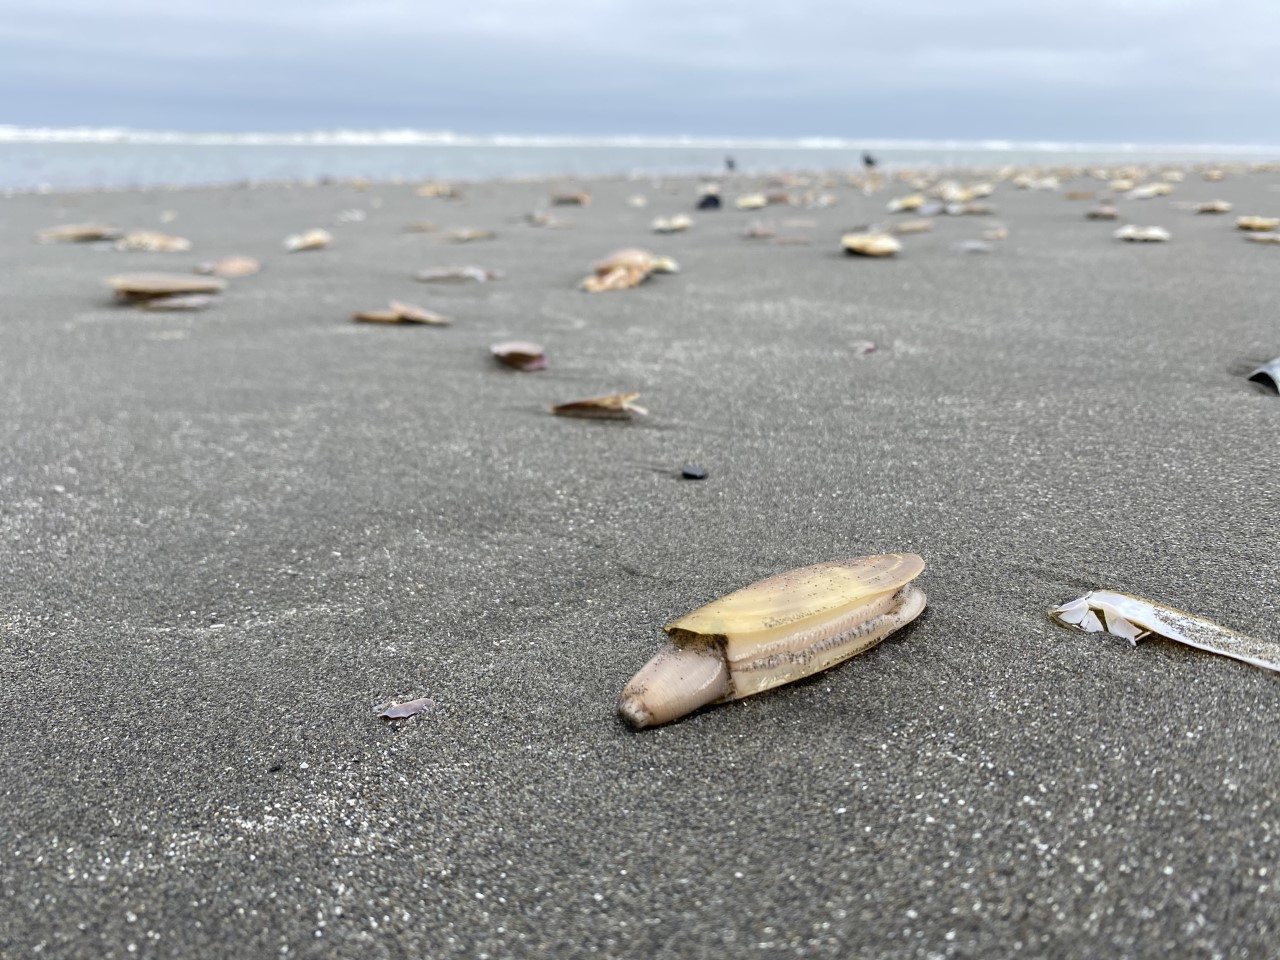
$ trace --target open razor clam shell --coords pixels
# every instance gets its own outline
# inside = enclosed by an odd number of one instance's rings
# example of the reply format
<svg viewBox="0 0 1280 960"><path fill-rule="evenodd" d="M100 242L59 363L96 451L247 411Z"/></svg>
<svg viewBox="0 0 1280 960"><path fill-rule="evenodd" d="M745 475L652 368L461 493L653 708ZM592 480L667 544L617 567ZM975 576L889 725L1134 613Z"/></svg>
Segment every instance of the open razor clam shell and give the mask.
<svg viewBox="0 0 1280 960"><path fill-rule="evenodd" d="M1207 619L1139 597L1111 591L1093 591L1080 598L1049 611L1050 617L1060 624L1090 633L1103 632L1128 639L1133 645L1150 634L1213 653L1239 660L1266 669L1280 672L1280 641L1258 639L1244 635Z"/></svg>
<svg viewBox="0 0 1280 960"><path fill-rule="evenodd" d="M818 673L868 649L921 614L927 602L924 592L911 583L924 569L924 561L916 554L891 554L832 561L782 573L742 588L673 622L665 628L670 640L626 685L619 702L619 714L636 729L668 723L707 704L742 698Z"/></svg>

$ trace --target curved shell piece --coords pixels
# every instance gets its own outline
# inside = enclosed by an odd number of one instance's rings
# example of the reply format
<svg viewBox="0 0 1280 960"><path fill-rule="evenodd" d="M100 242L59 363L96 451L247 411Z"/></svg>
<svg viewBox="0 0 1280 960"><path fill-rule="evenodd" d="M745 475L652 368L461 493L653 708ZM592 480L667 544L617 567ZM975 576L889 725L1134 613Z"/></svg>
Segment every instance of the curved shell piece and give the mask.
<svg viewBox="0 0 1280 960"><path fill-rule="evenodd" d="M1249 637L1207 619L1139 597L1111 591L1092 591L1082 597L1049 611L1049 617L1060 624L1090 633L1103 632L1128 639L1133 645L1148 635L1154 635L1274 671L1280 671L1280 642Z"/></svg>
<svg viewBox="0 0 1280 960"><path fill-rule="evenodd" d="M637 728L665 723L709 703L742 698L814 674L866 650L918 616L926 606L925 594L911 583L924 569L924 561L916 554L890 554L831 561L783 573L749 585L666 625L670 641L625 687L618 707L621 715Z"/></svg>

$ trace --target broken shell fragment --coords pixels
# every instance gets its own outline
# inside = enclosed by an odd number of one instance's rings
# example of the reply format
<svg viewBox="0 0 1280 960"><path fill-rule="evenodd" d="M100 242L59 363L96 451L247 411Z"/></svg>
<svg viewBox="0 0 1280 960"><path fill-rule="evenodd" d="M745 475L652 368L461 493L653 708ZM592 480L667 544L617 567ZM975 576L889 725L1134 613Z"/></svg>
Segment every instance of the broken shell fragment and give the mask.
<svg viewBox="0 0 1280 960"><path fill-rule="evenodd" d="M934 224L933 219L923 218L904 221L893 226L893 233L897 235L907 235L924 233L932 231Z"/></svg>
<svg viewBox="0 0 1280 960"><path fill-rule="evenodd" d="M115 244L115 249L121 251L162 252L184 252L191 249L191 243L189 239L151 230L135 230L125 233Z"/></svg>
<svg viewBox="0 0 1280 960"><path fill-rule="evenodd" d="M123 233L120 229L96 223L73 224L51 227L40 231L36 236L37 243L46 244L64 242L74 243L93 242L116 239Z"/></svg>
<svg viewBox="0 0 1280 960"><path fill-rule="evenodd" d="M197 265L193 272L200 274L216 276L226 278L238 278L253 275L261 270L260 262L253 258L245 256L229 256L217 261L205 262Z"/></svg>
<svg viewBox="0 0 1280 960"><path fill-rule="evenodd" d="M1260 366L1248 375L1248 379L1269 388L1275 392L1280 393L1280 356Z"/></svg>
<svg viewBox="0 0 1280 960"><path fill-rule="evenodd" d="M1117 239L1129 242L1149 243L1154 242L1168 242L1171 238L1169 232L1158 226L1150 226L1142 227L1132 224L1128 224L1116 230L1113 235Z"/></svg>
<svg viewBox="0 0 1280 960"><path fill-rule="evenodd" d="M481 283L499 279L503 276L501 271L490 270L476 266L449 267L426 268L415 272L414 279L423 282L476 282Z"/></svg>
<svg viewBox="0 0 1280 960"><path fill-rule="evenodd" d="M1114 205L1108 204L1102 204L1087 211L1086 218L1090 220L1115 220L1119 218L1119 214L1118 210Z"/></svg>
<svg viewBox="0 0 1280 960"><path fill-rule="evenodd" d="M425 713L433 711L437 706L437 702L430 698L422 698L402 703L389 705L383 708L377 715L381 718L390 720L407 719Z"/></svg>
<svg viewBox="0 0 1280 960"><path fill-rule="evenodd" d="M641 395L638 393L619 393L560 404L552 407L552 413L561 416L594 419L630 419L635 416L647 416L648 410L633 403Z"/></svg>
<svg viewBox="0 0 1280 960"><path fill-rule="evenodd" d="M648 251L636 248L627 248L616 251L593 265L593 274L581 281L580 288L591 293L621 290L637 286L654 273L673 273L679 270L678 264L669 257L658 257Z"/></svg>
<svg viewBox="0 0 1280 960"><path fill-rule="evenodd" d="M1153 635L1275 671L1280 671L1280 641L1264 640L1246 636L1209 620L1142 598L1112 591L1091 591L1080 598L1049 611L1049 616L1059 624L1090 633L1104 632L1127 639L1134 645L1146 636Z"/></svg>
<svg viewBox="0 0 1280 960"><path fill-rule="evenodd" d="M1236 221L1236 227L1241 230L1246 231L1262 232L1273 231L1280 226L1280 218L1273 218L1257 216L1239 216Z"/></svg>
<svg viewBox="0 0 1280 960"><path fill-rule="evenodd" d="M769 201L766 195L762 193L753 193L740 196L735 200L735 207L740 210L751 210L763 208L768 205Z"/></svg>
<svg viewBox="0 0 1280 960"><path fill-rule="evenodd" d="M196 276L189 274L137 273L112 276L105 281L115 292L120 300L135 301L184 294L208 294L220 292L226 288L226 282L222 279Z"/></svg>
<svg viewBox="0 0 1280 960"><path fill-rule="evenodd" d="M358 322L392 324L396 323L434 325L440 326L448 325L453 321L443 316L415 305L392 300L386 310L368 311L360 311L353 314L353 319Z"/></svg>
<svg viewBox="0 0 1280 960"><path fill-rule="evenodd" d="M163 296L146 299L139 302L139 306L142 310L161 312L192 312L206 309L218 300L215 295L196 293Z"/></svg>
<svg viewBox="0 0 1280 960"><path fill-rule="evenodd" d="M1244 237L1248 241L1261 244L1280 244L1280 233L1272 232L1250 232Z"/></svg>
<svg viewBox="0 0 1280 960"><path fill-rule="evenodd" d="M432 181L419 186L416 191L417 195L425 198L460 199L462 195L457 189L448 184L436 181Z"/></svg>
<svg viewBox="0 0 1280 960"><path fill-rule="evenodd" d="M902 250L902 245L895 237L884 233L855 233L846 233L841 239L841 244L845 253L849 255L884 258L894 256Z"/></svg>
<svg viewBox="0 0 1280 960"><path fill-rule="evenodd" d="M911 582L925 569L922 558L914 554L891 554L832 561L782 573L738 590L665 626L670 641L625 685L617 711L636 730L667 723L708 704L743 698L820 672L870 648L921 614L927 604L925 593Z"/></svg>
<svg viewBox="0 0 1280 960"><path fill-rule="evenodd" d="M287 252L298 252L322 249L328 247L332 241L332 235L326 230L317 228L288 236L283 243Z"/></svg>
<svg viewBox="0 0 1280 960"><path fill-rule="evenodd" d="M579 191L575 192L562 192L553 194L551 198L551 204L559 206L588 206L591 202L591 195L584 191Z"/></svg>
<svg viewBox="0 0 1280 960"><path fill-rule="evenodd" d="M1227 213L1232 210L1232 204L1224 200L1213 200L1198 204L1194 209L1197 214L1218 214Z"/></svg>
<svg viewBox="0 0 1280 960"><path fill-rule="evenodd" d="M906 196L890 200L886 206L887 211L892 213L901 212L910 212L917 211L926 204L928 198L923 194L911 194Z"/></svg>
<svg viewBox="0 0 1280 960"><path fill-rule="evenodd" d="M548 364L544 349L538 344L530 342L510 341L493 345L490 352L500 363L522 372L531 372L545 369Z"/></svg>
<svg viewBox="0 0 1280 960"><path fill-rule="evenodd" d="M693 219L684 214L679 214L669 217L657 217L652 222L652 230L656 233L669 233L682 232L693 226Z"/></svg>

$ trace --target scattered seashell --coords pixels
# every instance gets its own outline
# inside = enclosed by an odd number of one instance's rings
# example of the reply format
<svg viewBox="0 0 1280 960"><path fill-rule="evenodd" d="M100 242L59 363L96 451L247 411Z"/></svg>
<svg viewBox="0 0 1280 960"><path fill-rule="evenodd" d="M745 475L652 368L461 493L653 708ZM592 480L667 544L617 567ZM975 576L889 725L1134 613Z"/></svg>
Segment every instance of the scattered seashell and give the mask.
<svg viewBox="0 0 1280 960"><path fill-rule="evenodd" d="M934 224L933 220L926 218L921 218L904 221L893 226L892 232L897 235L907 235L924 233L932 231Z"/></svg>
<svg viewBox="0 0 1280 960"><path fill-rule="evenodd" d="M1280 224L1280 218L1273 218L1257 216L1239 216L1236 221L1236 226L1239 230L1258 232L1265 232L1274 231Z"/></svg>
<svg viewBox="0 0 1280 960"><path fill-rule="evenodd" d="M640 393L619 393L560 404L552 407L551 412L560 416L594 419L630 419L635 416L645 416L649 412L644 408L632 402L639 397Z"/></svg>
<svg viewBox="0 0 1280 960"><path fill-rule="evenodd" d="M259 261L251 257L237 255L226 257L220 260L200 263L194 268L194 272L203 275L211 275L226 278L238 278L253 275L260 271L261 267Z"/></svg>
<svg viewBox="0 0 1280 960"><path fill-rule="evenodd" d="M1202 177L1205 181L1214 182L1219 182L1225 179L1225 172L1221 170L1213 169L1202 172Z"/></svg>
<svg viewBox="0 0 1280 960"><path fill-rule="evenodd" d="M1280 356L1260 366L1249 374L1247 379L1258 383L1280 394Z"/></svg>
<svg viewBox="0 0 1280 960"><path fill-rule="evenodd" d="M419 233L432 232L437 229L436 225L431 221L420 220L416 221L412 221L404 226L404 232L409 233Z"/></svg>
<svg viewBox="0 0 1280 960"><path fill-rule="evenodd" d="M697 464L690 463L683 466L681 470L681 478L691 480L704 480L707 476L707 472L704 468Z"/></svg>
<svg viewBox="0 0 1280 960"><path fill-rule="evenodd" d="M593 265L593 274L582 281L579 287L588 292L605 292L626 289L637 286L654 273L678 273L678 264L669 257L658 257L645 250L634 248L627 248L617 251Z"/></svg>
<svg viewBox="0 0 1280 960"><path fill-rule="evenodd" d="M504 274L500 271L490 270L476 266L451 266L447 267L426 268L415 272L414 279L423 282L484 282L500 279Z"/></svg>
<svg viewBox="0 0 1280 960"><path fill-rule="evenodd" d="M391 324L400 323L444 326L451 324L451 320L443 316L412 304L391 300L386 310L360 311L352 315L357 322Z"/></svg>
<svg viewBox="0 0 1280 960"><path fill-rule="evenodd" d="M188 274L148 273L135 273L112 276L105 281L115 292L118 298L127 301L136 301L182 294L209 294L222 292L227 286L225 280Z"/></svg>
<svg viewBox="0 0 1280 960"><path fill-rule="evenodd" d="M205 309L214 304L218 298L209 294L193 293L157 297L140 300L139 307L144 310L153 311L197 311Z"/></svg>
<svg viewBox="0 0 1280 960"><path fill-rule="evenodd" d="M995 211L989 204L970 202L969 203L947 204L944 208L945 213L950 216L985 216L992 215Z"/></svg>
<svg viewBox="0 0 1280 960"><path fill-rule="evenodd" d="M444 240L455 243L465 243L493 239L497 236L494 231L478 228L458 228L446 232L443 236Z"/></svg>
<svg viewBox="0 0 1280 960"><path fill-rule="evenodd" d="M629 207L636 208L645 208L648 204L648 199L643 195L638 194L628 197L626 202Z"/></svg>
<svg viewBox="0 0 1280 960"><path fill-rule="evenodd" d="M894 256L902 250L902 245L895 237L884 233L855 232L845 234L841 239L842 248L846 254L851 255L882 258Z"/></svg>
<svg viewBox="0 0 1280 960"><path fill-rule="evenodd" d="M391 720L411 718L435 710L437 706L437 702L429 698L422 698L411 701L387 706L377 714L381 718Z"/></svg>
<svg viewBox="0 0 1280 960"><path fill-rule="evenodd" d="M339 212L335 217L335 223L339 225L351 223L355 223L364 222L367 217L367 211L356 208L351 208Z"/></svg>
<svg viewBox="0 0 1280 960"><path fill-rule="evenodd" d="M122 251L161 252L184 252L191 249L191 241L185 238L167 234L159 231L145 230L136 230L125 233L115 244L115 249Z"/></svg>
<svg viewBox="0 0 1280 960"><path fill-rule="evenodd" d="M1109 189L1115 193L1126 193L1136 186L1134 179L1124 178L1113 179L1109 184Z"/></svg>
<svg viewBox="0 0 1280 960"><path fill-rule="evenodd" d="M416 191L417 196L428 198L453 199L461 199L461 193L455 188L443 182L433 181L419 186Z"/></svg>
<svg viewBox="0 0 1280 960"><path fill-rule="evenodd" d="M926 204L927 199L925 195L917 193L902 197L891 199L886 206L887 211L892 213L917 211Z"/></svg>
<svg viewBox="0 0 1280 960"><path fill-rule="evenodd" d="M540 345L531 342L509 341L493 345L490 352L499 362L522 372L531 372L545 369L548 364L544 349Z"/></svg>
<svg viewBox="0 0 1280 960"><path fill-rule="evenodd" d="M853 342L850 346L851 351L857 356L865 356L876 351L878 346L873 342L868 340L860 340Z"/></svg>
<svg viewBox="0 0 1280 960"><path fill-rule="evenodd" d="M1251 232L1246 235L1245 239L1254 243L1267 244L1280 244L1280 233L1272 232Z"/></svg>
<svg viewBox="0 0 1280 960"><path fill-rule="evenodd" d="M283 243L287 252L298 252L322 249L328 247L332 241L332 235L326 230L319 228L288 236Z"/></svg>
<svg viewBox="0 0 1280 960"><path fill-rule="evenodd" d="M1224 200L1213 200L1196 205L1194 209L1197 214L1218 214L1227 213L1232 210L1232 204Z"/></svg>
<svg viewBox="0 0 1280 960"><path fill-rule="evenodd" d="M742 698L815 674L872 647L922 613L927 603L925 593L911 582L924 570L924 561L916 554L891 554L832 561L782 573L736 591L665 626L670 641L626 684L617 707L620 715L636 730L670 722L709 704Z"/></svg>
<svg viewBox="0 0 1280 960"><path fill-rule="evenodd" d="M1105 203L1089 210L1086 214L1086 218L1090 220L1115 220L1119 218L1119 213L1117 208L1113 205Z"/></svg>
<svg viewBox="0 0 1280 960"><path fill-rule="evenodd" d="M1122 241L1147 243L1154 242L1168 242L1171 238L1169 232L1159 226L1150 226L1142 227L1132 224L1128 224L1114 231L1113 236Z"/></svg>
<svg viewBox="0 0 1280 960"><path fill-rule="evenodd" d="M1143 638L1153 635L1275 671L1280 671L1280 641L1264 640L1243 635L1209 620L1142 598L1112 591L1091 591L1080 598L1049 611L1050 617L1059 624L1091 633L1103 632L1127 639L1134 645Z"/></svg>
<svg viewBox="0 0 1280 960"><path fill-rule="evenodd" d="M669 233L682 232L693 226L693 220L685 214L679 214L669 217L657 217L652 222L652 230L657 233Z"/></svg>
<svg viewBox="0 0 1280 960"><path fill-rule="evenodd" d="M1140 200L1153 198L1170 194L1173 190L1172 184L1160 182L1136 186L1125 194L1127 198Z"/></svg>
<svg viewBox="0 0 1280 960"><path fill-rule="evenodd" d="M590 205L591 201L591 195L583 190L576 192L570 192L556 193L552 195L551 200L552 205L563 206L580 206L584 207Z"/></svg>
<svg viewBox="0 0 1280 960"><path fill-rule="evenodd" d="M77 243L113 240L121 236L123 232L117 228L97 223L86 223L56 226L41 230L36 236L36 241L43 244L58 243Z"/></svg>
<svg viewBox="0 0 1280 960"><path fill-rule="evenodd" d="M735 200L735 207L740 210L751 210L763 208L769 203L768 199L764 193L753 193L740 196Z"/></svg>

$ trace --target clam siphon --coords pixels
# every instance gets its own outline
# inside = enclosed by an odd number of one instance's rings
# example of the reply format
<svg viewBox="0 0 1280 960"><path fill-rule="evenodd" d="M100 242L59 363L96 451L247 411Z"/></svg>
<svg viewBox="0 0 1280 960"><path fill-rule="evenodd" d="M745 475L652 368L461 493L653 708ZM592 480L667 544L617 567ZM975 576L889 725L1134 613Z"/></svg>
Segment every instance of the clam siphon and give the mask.
<svg viewBox="0 0 1280 960"><path fill-rule="evenodd" d="M737 590L665 626L670 641L625 685L618 706L619 715L636 729L665 724L709 704L743 698L817 673L867 650L920 615L928 602L922 589L912 583L924 569L924 559L913 553L866 556L830 561L782 573Z"/></svg>

